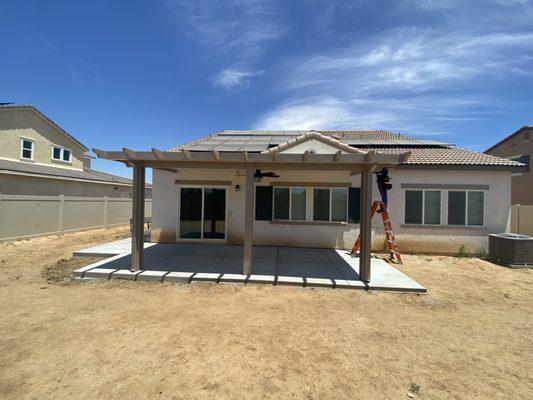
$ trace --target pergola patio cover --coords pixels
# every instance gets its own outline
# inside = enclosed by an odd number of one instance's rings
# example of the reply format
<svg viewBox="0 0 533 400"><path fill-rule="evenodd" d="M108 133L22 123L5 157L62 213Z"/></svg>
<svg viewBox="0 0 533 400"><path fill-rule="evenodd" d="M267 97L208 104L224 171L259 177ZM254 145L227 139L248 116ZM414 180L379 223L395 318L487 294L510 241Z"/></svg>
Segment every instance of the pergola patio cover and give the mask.
<svg viewBox="0 0 533 400"><path fill-rule="evenodd" d="M122 162L133 169L133 204L132 261L131 270L136 271L143 268L145 177L145 167L158 169L238 169L246 171L245 209L243 275L250 275L252 271L253 217L254 201L254 170L262 169L317 171L338 171L361 175L361 210L360 227L361 237L360 260L360 277L363 282L370 282L371 220L370 211L372 200L372 174L374 170L405 162L409 156L409 152L401 154L388 154L371 151L366 152L349 146L335 139L316 132L309 132L263 152L233 151L191 151L184 149L173 151L163 151L152 148L151 151L136 151L124 148L120 151L105 151L93 148L94 153L100 158ZM285 151L309 140L320 142L332 148L333 152L317 153L306 151L299 153Z"/></svg>

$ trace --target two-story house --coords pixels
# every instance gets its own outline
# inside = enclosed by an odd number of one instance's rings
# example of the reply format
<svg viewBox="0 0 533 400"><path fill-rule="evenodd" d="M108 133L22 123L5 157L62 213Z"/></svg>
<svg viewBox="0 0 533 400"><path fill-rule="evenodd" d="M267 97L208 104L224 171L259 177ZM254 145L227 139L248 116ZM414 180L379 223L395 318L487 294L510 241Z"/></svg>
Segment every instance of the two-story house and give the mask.
<svg viewBox="0 0 533 400"><path fill-rule="evenodd" d="M533 172L530 167L530 161L533 156L533 126L524 126L486 150L485 153L495 156L503 157L526 164L528 169L520 170L513 173L512 180L512 190L511 200L512 204L533 205Z"/></svg>
<svg viewBox="0 0 533 400"><path fill-rule="evenodd" d="M91 169L91 157L88 153L88 148L34 107L30 105L0 105L0 194L31 195L101 197L132 197L132 180Z"/></svg>

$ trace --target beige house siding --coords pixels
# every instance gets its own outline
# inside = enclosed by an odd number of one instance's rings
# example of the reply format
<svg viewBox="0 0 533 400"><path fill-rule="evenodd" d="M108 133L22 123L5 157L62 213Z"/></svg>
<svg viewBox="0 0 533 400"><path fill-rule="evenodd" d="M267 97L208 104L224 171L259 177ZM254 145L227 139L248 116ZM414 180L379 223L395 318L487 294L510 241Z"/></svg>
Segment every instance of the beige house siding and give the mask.
<svg viewBox="0 0 533 400"><path fill-rule="evenodd" d="M508 158L509 157L523 155L529 155L530 161L530 166L533 159L533 128L528 130L526 129L513 136L510 137L492 149L488 150L486 153L491 155ZM512 194L511 198L512 204L533 205L533 171L531 169L527 172L512 175ZM526 137L529 133L529 138Z"/></svg>
<svg viewBox="0 0 533 400"><path fill-rule="evenodd" d="M115 185L109 184L47 178L41 176L37 177L20 175L0 174L0 193L4 194L21 195L27 195L54 196L58 195L73 196L81 196L96 197L105 196L121 198L130 198L132 193L132 186ZM147 197L150 198L150 193L147 189Z"/></svg>
<svg viewBox="0 0 533 400"><path fill-rule="evenodd" d="M510 198L509 193L511 178L510 172L503 172L424 170L392 170L391 174L394 186L390 193L389 207L392 223L402 251L446 253L455 253L462 244L466 250L473 252L482 248L487 249L487 233L503 232L508 230L509 222ZM431 184L483 184L489 187L485 192L485 226L480 228L462 227L416 227L404 225L404 191L401 187L401 182ZM178 185L175 180L209 181L232 182L227 188L227 212L226 219L227 243L239 244L243 243L244 219L244 192L245 176L237 171L211 171L185 170L174 173L154 169L153 178L153 212L152 241L157 242L175 242L178 223ZM263 245L291 246L350 249L359 233L359 224L322 223L310 221L302 223L291 223L263 221L254 221L254 244ZM267 185L274 181L278 186L285 182L297 182L316 183L329 182L344 183L356 187L360 187L360 176L346 173L328 173L281 171L275 171L281 175L278 179L264 179L261 185ZM376 215L373 221L373 249L380 249L383 245L383 226L380 218ZM312 187L309 187L307 197L307 220L312 219ZM447 201L447 193L442 193L442 213L446 213ZM373 198L379 200L379 194L375 184ZM241 189L236 192L236 185Z"/></svg>
<svg viewBox="0 0 533 400"><path fill-rule="evenodd" d="M0 109L0 158L30 163L40 164L62 168L67 168L81 170L83 169L83 158L84 148L61 132L54 127L31 109L5 110ZM54 144L72 150L71 163L68 163L52 160L52 150ZM21 138L30 139L34 141L34 152L32 161L21 159Z"/></svg>

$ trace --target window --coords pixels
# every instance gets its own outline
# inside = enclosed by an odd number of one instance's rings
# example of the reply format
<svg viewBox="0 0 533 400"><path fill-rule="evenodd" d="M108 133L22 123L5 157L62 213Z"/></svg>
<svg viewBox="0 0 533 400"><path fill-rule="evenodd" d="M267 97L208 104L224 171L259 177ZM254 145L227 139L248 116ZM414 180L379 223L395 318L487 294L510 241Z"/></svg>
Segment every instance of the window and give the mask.
<svg viewBox="0 0 533 400"><path fill-rule="evenodd" d="M21 138L21 158L26 159L33 160L33 156L34 142L33 140Z"/></svg>
<svg viewBox="0 0 533 400"><path fill-rule="evenodd" d="M331 189L331 220L334 221L342 222L346 221L347 209L347 189L338 189L334 188L336 189Z"/></svg>
<svg viewBox="0 0 533 400"><path fill-rule="evenodd" d="M273 213L273 188L270 186L256 186L255 209L255 219L259 221L271 221Z"/></svg>
<svg viewBox="0 0 533 400"><path fill-rule="evenodd" d="M439 225L441 222L441 192L437 190L425 190L424 193L424 224L428 224Z"/></svg>
<svg viewBox="0 0 533 400"><path fill-rule="evenodd" d="M62 156L63 161L71 162L70 161L71 157L71 153L70 150L64 149L63 150L63 158Z"/></svg>
<svg viewBox="0 0 533 400"><path fill-rule="evenodd" d="M437 190L405 190L405 224L418 224L439 225L441 222L441 191Z"/></svg>
<svg viewBox="0 0 533 400"><path fill-rule="evenodd" d="M326 221L345 222L347 221L348 207L348 190L345 188L315 188L313 191L313 220L318 221Z"/></svg>
<svg viewBox="0 0 533 400"><path fill-rule="evenodd" d="M291 188L291 220L306 220L306 188Z"/></svg>
<svg viewBox="0 0 533 400"><path fill-rule="evenodd" d="M406 190L405 195L405 224L422 224L423 195L423 191Z"/></svg>
<svg viewBox="0 0 533 400"><path fill-rule="evenodd" d="M316 221L329 221L329 216L330 194L330 189L313 189L313 219Z"/></svg>
<svg viewBox="0 0 533 400"><path fill-rule="evenodd" d="M455 225L483 226L484 222L484 192L480 191L450 191L448 194L448 225Z"/></svg>
<svg viewBox="0 0 533 400"><path fill-rule="evenodd" d="M71 162L71 150L64 148L60 146L53 146L52 152L52 156L53 160L61 161L66 162Z"/></svg>
<svg viewBox="0 0 533 400"><path fill-rule="evenodd" d="M279 220L306 220L306 188L286 188L276 187L274 190L274 219Z"/></svg>

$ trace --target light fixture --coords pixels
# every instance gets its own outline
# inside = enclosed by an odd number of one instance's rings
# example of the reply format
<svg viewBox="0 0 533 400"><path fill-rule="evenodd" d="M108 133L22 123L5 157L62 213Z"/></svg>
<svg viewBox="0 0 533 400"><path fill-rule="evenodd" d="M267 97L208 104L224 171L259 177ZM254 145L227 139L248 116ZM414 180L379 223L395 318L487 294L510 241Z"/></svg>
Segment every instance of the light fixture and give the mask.
<svg viewBox="0 0 533 400"><path fill-rule="evenodd" d="M237 192L240 191L240 185L237 184L235 187L235 191Z"/></svg>

